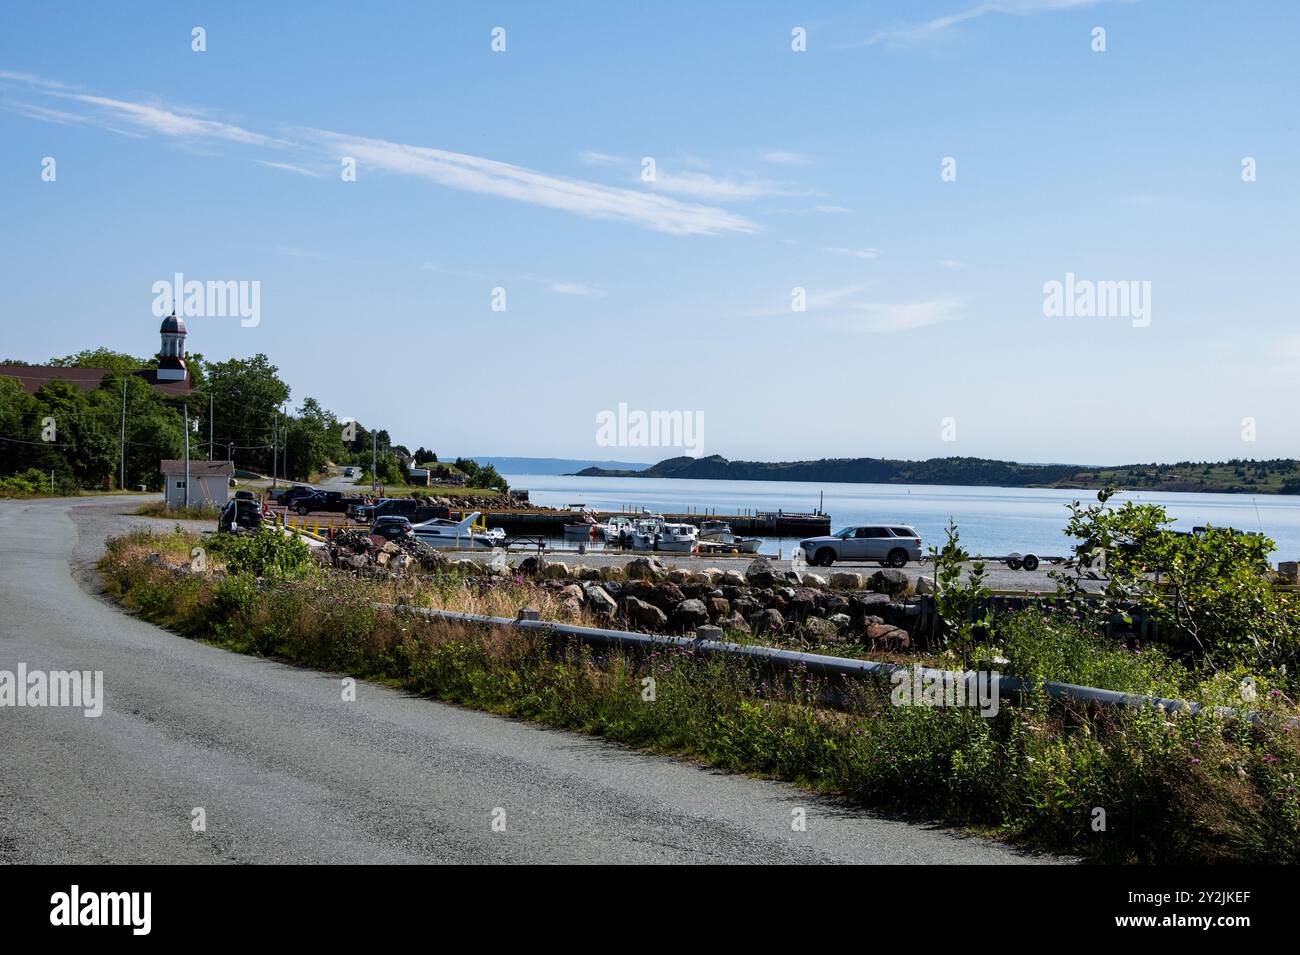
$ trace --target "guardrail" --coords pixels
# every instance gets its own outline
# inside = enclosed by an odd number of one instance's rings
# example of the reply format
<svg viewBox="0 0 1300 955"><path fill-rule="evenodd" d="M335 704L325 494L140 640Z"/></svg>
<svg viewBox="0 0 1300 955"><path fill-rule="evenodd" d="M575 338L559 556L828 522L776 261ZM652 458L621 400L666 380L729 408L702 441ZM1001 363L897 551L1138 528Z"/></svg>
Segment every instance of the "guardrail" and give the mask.
<svg viewBox="0 0 1300 955"><path fill-rule="evenodd" d="M738 644L721 640L721 627L701 626L694 638L587 627L543 620L537 611L524 607L515 618L492 616L416 607L411 605L375 603L373 607L433 619L557 634L572 637L589 644L642 650L689 649L700 655L742 660L784 671L802 669L812 674L853 679L869 678L888 681L896 671L912 672L914 666L808 653L763 646ZM1116 691L1052 681L1038 683L998 673L999 696L1022 697L1039 688L1051 698L1061 702L1128 708L1159 708L1171 713L1180 711L1195 715L1206 709L1199 703ZM922 679L937 681L940 686L965 678L962 672L922 667ZM1262 715L1251 710L1241 714L1232 707L1213 707L1211 712L1224 717L1242 716L1255 723ZM1300 726L1300 718L1286 721L1293 726Z"/></svg>

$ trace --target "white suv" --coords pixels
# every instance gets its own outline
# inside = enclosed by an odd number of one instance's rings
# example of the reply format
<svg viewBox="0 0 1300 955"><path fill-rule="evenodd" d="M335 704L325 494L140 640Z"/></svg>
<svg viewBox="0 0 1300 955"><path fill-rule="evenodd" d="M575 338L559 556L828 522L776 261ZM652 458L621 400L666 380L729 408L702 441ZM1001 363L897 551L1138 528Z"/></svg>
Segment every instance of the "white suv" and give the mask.
<svg viewBox="0 0 1300 955"><path fill-rule="evenodd" d="M799 543L811 565L830 567L836 560L877 561L883 565L898 568L905 566L909 560L919 560L922 555L920 535L911 527L904 525L865 525L846 528L833 535L806 539Z"/></svg>

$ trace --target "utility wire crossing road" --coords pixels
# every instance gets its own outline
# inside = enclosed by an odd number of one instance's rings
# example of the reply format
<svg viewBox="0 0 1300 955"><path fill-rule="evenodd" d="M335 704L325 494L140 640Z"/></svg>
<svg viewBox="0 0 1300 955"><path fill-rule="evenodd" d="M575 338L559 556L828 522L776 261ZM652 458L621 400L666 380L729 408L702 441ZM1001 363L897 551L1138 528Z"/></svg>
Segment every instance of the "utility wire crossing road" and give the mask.
<svg viewBox="0 0 1300 955"><path fill-rule="evenodd" d="M124 516L139 500L106 498L52 501L0 501L0 669L103 671L103 715L87 718L81 708L0 708L0 863L481 863L842 862L955 864L1053 861L982 839L852 811L789 786L719 772L582 737L413 697L385 687L358 682L355 702L344 702L339 677L220 650L174 635L123 613L97 595L89 563L102 554L104 537L136 524L171 525ZM795 809L806 813L806 831L792 830ZM207 829L191 828L199 808ZM505 831L493 828L503 809Z"/></svg>

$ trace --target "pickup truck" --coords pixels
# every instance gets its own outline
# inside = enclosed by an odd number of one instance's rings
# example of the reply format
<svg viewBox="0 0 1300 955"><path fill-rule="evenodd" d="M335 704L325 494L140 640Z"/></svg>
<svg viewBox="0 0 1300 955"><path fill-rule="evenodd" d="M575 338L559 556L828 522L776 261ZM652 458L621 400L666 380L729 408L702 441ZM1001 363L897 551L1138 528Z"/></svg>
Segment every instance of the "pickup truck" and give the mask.
<svg viewBox="0 0 1300 955"><path fill-rule="evenodd" d="M327 491L317 491L310 495L297 497L289 506L292 510L301 515L315 512L338 513L347 513L350 507L355 503L355 499L345 498L341 492Z"/></svg>
<svg viewBox="0 0 1300 955"><path fill-rule="evenodd" d="M448 518L450 514L449 508L440 506L425 506L410 498L384 498L372 504L355 504L347 510L348 515L356 520L372 524L377 518L388 516L398 516L405 517L414 524L437 518Z"/></svg>
<svg viewBox="0 0 1300 955"><path fill-rule="evenodd" d="M270 492L270 498L272 503L288 507L292 507L294 501L301 497L306 497L317 493L315 488L305 485L293 485L292 487Z"/></svg>

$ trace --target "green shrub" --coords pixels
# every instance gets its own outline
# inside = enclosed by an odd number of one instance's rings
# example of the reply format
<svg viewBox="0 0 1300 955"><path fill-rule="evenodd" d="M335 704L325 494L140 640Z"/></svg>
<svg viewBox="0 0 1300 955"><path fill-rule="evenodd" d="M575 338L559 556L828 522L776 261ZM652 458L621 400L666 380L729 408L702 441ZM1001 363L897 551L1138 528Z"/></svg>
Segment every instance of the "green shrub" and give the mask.
<svg viewBox="0 0 1300 955"><path fill-rule="evenodd" d="M224 535L214 539L214 544L210 549L224 557L228 573L285 580L297 579L308 575L315 567L309 548L299 536L286 534L274 528L264 527L255 532Z"/></svg>

